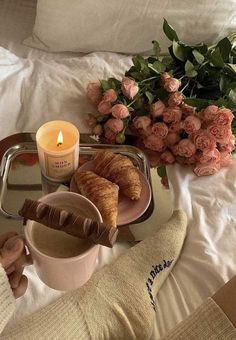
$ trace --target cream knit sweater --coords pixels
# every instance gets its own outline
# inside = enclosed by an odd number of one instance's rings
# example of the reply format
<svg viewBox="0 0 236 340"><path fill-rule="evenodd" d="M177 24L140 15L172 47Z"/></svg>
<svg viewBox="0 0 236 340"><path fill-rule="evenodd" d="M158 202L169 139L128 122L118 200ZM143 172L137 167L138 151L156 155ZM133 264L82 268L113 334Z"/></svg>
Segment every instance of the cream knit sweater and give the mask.
<svg viewBox="0 0 236 340"><path fill-rule="evenodd" d="M0 266L0 339L19 340L94 340L129 340L133 339L148 340L151 334L155 315L155 296L177 260L185 238L187 224L185 214L180 211L176 211L168 223L160 226L156 234L135 246L113 263L105 267L95 274L82 288L66 294L59 299L24 320L10 329L3 331L4 327L14 311L15 303L4 269ZM236 339L236 330L224 313L212 299L208 299L205 303L196 310L191 316L181 323L168 335L163 339L174 340L231 340Z"/></svg>

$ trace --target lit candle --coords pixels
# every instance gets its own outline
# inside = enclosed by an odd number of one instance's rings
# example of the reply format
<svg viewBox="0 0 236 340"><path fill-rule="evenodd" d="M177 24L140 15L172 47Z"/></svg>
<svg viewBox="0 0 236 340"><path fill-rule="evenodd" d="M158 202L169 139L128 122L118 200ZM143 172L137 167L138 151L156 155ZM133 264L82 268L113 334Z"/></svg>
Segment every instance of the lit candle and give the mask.
<svg viewBox="0 0 236 340"><path fill-rule="evenodd" d="M39 160L41 168L43 175L49 179L54 181L61 182L70 179L75 170L78 168L79 156L79 132L77 128L72 124L68 122L59 120L57 121L51 121L41 126L38 130L36 134L36 138Z"/></svg>

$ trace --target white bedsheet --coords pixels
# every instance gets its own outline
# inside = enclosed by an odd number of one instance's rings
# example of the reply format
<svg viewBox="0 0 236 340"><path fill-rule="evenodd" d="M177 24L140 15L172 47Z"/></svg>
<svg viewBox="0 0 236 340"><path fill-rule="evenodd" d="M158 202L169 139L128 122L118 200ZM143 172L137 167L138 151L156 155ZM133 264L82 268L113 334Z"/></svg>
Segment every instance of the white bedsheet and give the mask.
<svg viewBox="0 0 236 340"><path fill-rule="evenodd" d="M34 131L43 123L49 120L58 119L66 119L77 125L82 133L87 131L82 118L84 113L92 112L94 109L85 96L85 89L88 82L94 80L104 78L111 76L121 76L131 64L131 58L117 54L111 53L93 53L83 57L67 57L53 60L31 59L18 58L7 50L0 47L0 94L1 98L0 107L0 137L3 138L8 135L17 132L30 131Z"/></svg>
<svg viewBox="0 0 236 340"><path fill-rule="evenodd" d="M161 290L157 298L158 311L152 339L156 339L167 332L192 311L207 297L213 293L236 272L236 215L234 207L236 203L236 160L232 166L211 177L203 178L196 178L190 170L177 165L169 167L168 171L171 187L173 206L182 208L187 212L189 223L187 239L180 259ZM44 121L60 118L69 120L78 125L82 132L87 131L82 120L83 113L93 111L92 107L85 97L85 89L87 81L112 76L120 76L131 63L130 57L109 53L94 53L86 56L71 58L67 57L56 60L28 59L18 58L7 50L0 48L0 140L12 133L23 131L35 131ZM58 297L61 293L50 289L39 281L32 266L26 270L30 280L29 288L26 295L17 301L17 311L10 323L14 322ZM158 186L157 197L160 195L155 213L156 221L163 221L170 213L171 204L169 193L165 194L165 198L159 182L153 171L154 187ZM103 247L99 255L97 269L111 261L131 245L125 243L115 245L112 250ZM0 226L0 230L6 229L5 224ZM161 208L160 202L165 205L165 209ZM6 221L6 226L10 225L11 221Z"/></svg>

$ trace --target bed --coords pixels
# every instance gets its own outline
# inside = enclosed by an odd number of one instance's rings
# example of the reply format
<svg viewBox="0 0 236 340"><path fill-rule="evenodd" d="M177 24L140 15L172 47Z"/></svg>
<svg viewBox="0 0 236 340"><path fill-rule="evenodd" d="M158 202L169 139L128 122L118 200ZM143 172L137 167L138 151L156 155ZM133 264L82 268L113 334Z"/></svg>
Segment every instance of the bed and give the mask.
<svg viewBox="0 0 236 340"><path fill-rule="evenodd" d="M94 110L85 95L86 84L90 81L110 77L120 77L131 64L131 55L127 53L105 52L101 51L88 53L91 46L83 47L83 51L60 52L60 46L52 46L53 53L48 47L44 50L27 46L21 42L31 35L35 20L37 0L0 0L0 140L17 132L35 132L45 121L59 119L67 120L77 125L82 133L88 132L83 120L83 114ZM152 339L158 339L186 317L236 273L236 215L235 211L236 197L236 158L233 165L208 178L197 178L189 170L178 165L169 166L168 171L170 190L163 189L155 169L152 170L152 177L156 209L150 219L136 227L152 232L158 224L167 220L173 209L177 207L185 210L188 217L188 232L186 241L179 260L160 291L156 299L157 305L156 321L154 325ZM25 270L29 280L29 287L26 294L17 301L17 309L9 324L13 324L56 298L63 293L48 288L38 278L32 265ZM96 270L110 262L134 244L127 242L116 243L113 249L103 247L99 254ZM218 37L219 31L222 35L236 27L232 14L235 2L229 1L226 15L228 15L227 28L222 24L220 29L213 27L209 39ZM6 220L0 217L0 232L14 229L20 231L21 225L16 221ZM214 1L214 5L220 14L223 4L219 1ZM155 6L152 0L146 3L146 13L150 13L150 6ZM32 43L32 38L25 43L38 46L38 41ZM133 52L138 47L132 44ZM200 6L209 2L201 1ZM187 1L182 1L182 6L186 5ZM144 52L149 52L145 45ZM225 18L220 19L225 23Z"/></svg>

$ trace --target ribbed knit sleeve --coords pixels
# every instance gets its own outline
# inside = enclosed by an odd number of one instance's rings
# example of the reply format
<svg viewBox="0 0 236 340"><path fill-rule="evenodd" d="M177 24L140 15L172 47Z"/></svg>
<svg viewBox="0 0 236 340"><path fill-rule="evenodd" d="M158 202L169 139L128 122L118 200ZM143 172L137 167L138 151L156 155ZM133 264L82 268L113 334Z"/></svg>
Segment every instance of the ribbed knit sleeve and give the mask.
<svg viewBox="0 0 236 340"><path fill-rule="evenodd" d="M236 340L236 329L218 305L214 301L213 299L209 298L186 319L179 324L166 336L161 340Z"/></svg>
<svg viewBox="0 0 236 340"><path fill-rule="evenodd" d="M0 340L77 340L87 340L91 339L89 331L82 311L77 300L77 291L64 295L59 299L29 316L17 324L7 328L0 336Z"/></svg>
<svg viewBox="0 0 236 340"><path fill-rule="evenodd" d="M7 276L4 269L3 269L1 265L0 266L0 333L2 332L5 326L11 317L15 309L15 299L9 284Z"/></svg>

